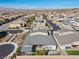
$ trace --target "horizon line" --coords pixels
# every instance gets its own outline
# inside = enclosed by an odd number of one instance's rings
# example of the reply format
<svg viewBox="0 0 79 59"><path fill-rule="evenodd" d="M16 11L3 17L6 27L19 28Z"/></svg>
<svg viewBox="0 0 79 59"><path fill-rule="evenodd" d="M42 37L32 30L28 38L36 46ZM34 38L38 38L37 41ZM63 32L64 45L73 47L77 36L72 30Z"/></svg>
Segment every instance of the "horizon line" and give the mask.
<svg viewBox="0 0 79 59"><path fill-rule="evenodd" d="M10 7L6 7L0 6L0 8L4 8L15 9L21 9L28 10L26 9L32 10L36 10L34 9L41 10L46 10L53 9L51 10L56 9L79 9L79 7L70 7L66 8L68 7L60 8L20 8Z"/></svg>

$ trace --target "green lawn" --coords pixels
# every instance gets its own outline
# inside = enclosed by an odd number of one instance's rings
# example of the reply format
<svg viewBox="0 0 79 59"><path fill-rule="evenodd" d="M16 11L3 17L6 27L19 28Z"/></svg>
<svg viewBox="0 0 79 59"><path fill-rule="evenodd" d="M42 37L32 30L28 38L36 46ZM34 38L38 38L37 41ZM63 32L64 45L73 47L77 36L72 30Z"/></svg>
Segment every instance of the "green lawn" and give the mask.
<svg viewBox="0 0 79 59"><path fill-rule="evenodd" d="M79 51L71 50L69 51L65 51L70 55L79 55Z"/></svg>

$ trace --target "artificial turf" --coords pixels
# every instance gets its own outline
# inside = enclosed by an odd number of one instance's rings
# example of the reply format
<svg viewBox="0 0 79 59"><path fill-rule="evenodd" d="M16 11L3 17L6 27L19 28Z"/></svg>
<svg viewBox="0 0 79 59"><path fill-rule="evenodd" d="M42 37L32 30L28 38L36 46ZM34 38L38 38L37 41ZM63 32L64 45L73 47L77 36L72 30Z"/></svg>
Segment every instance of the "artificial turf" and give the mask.
<svg viewBox="0 0 79 59"><path fill-rule="evenodd" d="M69 53L67 54L70 55L79 55L79 51L74 50L70 50L65 52Z"/></svg>

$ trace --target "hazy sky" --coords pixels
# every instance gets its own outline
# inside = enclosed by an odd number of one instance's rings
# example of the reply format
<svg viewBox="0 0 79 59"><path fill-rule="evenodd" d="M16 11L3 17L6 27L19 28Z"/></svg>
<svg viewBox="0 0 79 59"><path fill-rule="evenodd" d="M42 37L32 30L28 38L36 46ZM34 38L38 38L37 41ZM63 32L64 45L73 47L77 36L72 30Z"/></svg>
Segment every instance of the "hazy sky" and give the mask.
<svg viewBox="0 0 79 59"><path fill-rule="evenodd" d="M79 9L79 0L0 0L0 5L1 7L5 7L18 8L77 8L78 7Z"/></svg>

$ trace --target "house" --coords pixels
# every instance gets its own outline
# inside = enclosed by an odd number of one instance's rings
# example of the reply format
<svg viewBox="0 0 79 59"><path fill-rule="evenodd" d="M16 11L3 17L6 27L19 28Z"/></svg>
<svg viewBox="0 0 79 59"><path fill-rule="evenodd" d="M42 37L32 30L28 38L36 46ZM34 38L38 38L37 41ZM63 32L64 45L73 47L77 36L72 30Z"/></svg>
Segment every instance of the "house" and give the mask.
<svg viewBox="0 0 79 59"><path fill-rule="evenodd" d="M37 47L40 46L46 50L55 50L56 49L56 45L53 37L51 34L50 30L40 29L39 30L35 30L27 34L27 35L23 43L22 50L21 48L21 53L24 55L31 54L35 52Z"/></svg>
<svg viewBox="0 0 79 59"><path fill-rule="evenodd" d="M62 24L64 25L65 29L74 30L74 25L77 25L77 23L75 19L69 18L68 19L62 20Z"/></svg>
<svg viewBox="0 0 79 59"><path fill-rule="evenodd" d="M73 26L71 25L76 24L76 21L75 20L70 18L70 19L65 20L67 19L63 20L62 19L63 24Z"/></svg>
<svg viewBox="0 0 79 59"><path fill-rule="evenodd" d="M11 29L16 29L17 27L17 29L21 27L21 25L20 24L12 23L14 24L10 24L9 27Z"/></svg>
<svg viewBox="0 0 79 59"><path fill-rule="evenodd" d="M33 27L36 29L44 29L45 28L46 22L45 20L41 18L38 18L34 20L33 23Z"/></svg>
<svg viewBox="0 0 79 59"><path fill-rule="evenodd" d="M53 34L55 38L55 40L56 38L61 46L61 48L62 50L71 49L73 45L76 45L76 46L79 45L79 32L77 32L73 30L63 29L64 30L59 30L54 32ZM74 43L75 44L73 44L73 43Z"/></svg>

